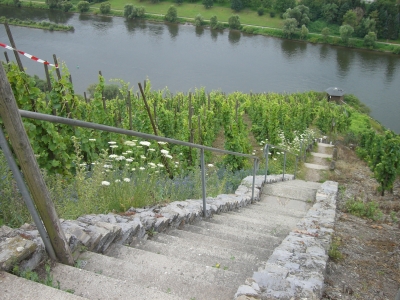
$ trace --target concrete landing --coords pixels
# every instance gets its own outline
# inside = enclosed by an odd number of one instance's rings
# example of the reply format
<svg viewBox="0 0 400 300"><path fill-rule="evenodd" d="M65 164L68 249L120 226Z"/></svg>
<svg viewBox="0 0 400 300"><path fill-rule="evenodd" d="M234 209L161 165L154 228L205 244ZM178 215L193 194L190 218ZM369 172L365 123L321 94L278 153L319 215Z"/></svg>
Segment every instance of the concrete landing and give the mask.
<svg viewBox="0 0 400 300"><path fill-rule="evenodd" d="M325 166L321 165L308 163L304 163L304 166L311 169L322 170L329 170L329 166Z"/></svg>

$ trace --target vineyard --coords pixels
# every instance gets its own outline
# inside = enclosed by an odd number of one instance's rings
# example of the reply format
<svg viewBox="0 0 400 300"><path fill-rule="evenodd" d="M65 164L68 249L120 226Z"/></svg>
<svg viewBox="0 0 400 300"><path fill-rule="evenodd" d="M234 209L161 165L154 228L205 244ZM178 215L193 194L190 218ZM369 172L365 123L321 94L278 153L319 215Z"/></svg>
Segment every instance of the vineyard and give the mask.
<svg viewBox="0 0 400 300"><path fill-rule="evenodd" d="M206 92L203 88L190 93L172 93L167 90L153 91L148 80L141 93L122 80L115 80L120 89L114 99L106 99L104 95L107 86L101 74L89 98L75 94L67 67L62 65L59 72L51 71L46 89L39 89L37 80L23 72L14 63L4 65L19 108L25 110L65 117L147 133L208 146L212 146L222 136L225 150L257 155L263 160L263 145L268 144L276 145L293 153L299 153L303 140L315 138L315 133L334 136L347 133L354 117L360 114L352 108L328 102L324 93L311 92L292 94L245 94L238 92L227 95L219 91ZM75 218L84 213L96 213L113 211L125 211L129 208L200 197L199 150L182 146L138 139L129 140L123 135L28 119L24 119L24 124L38 162L43 171L58 212L62 218ZM370 162L383 191L388 190L399 172L400 138L389 131L383 135L369 129L358 134L361 138L359 154ZM246 158L229 155L218 157L206 151L207 171L207 195L232 192L243 177L250 173L251 163ZM27 215L23 210L16 211L19 205L3 202L0 207L0 223L17 225L26 221ZM2 199L18 199L16 186L11 183L11 177L1 157ZM271 172L282 172L282 151L270 149ZM290 155L286 166L293 173L295 157ZM249 136L254 136L258 144L253 146ZM244 115L251 121L251 127L244 122Z"/></svg>

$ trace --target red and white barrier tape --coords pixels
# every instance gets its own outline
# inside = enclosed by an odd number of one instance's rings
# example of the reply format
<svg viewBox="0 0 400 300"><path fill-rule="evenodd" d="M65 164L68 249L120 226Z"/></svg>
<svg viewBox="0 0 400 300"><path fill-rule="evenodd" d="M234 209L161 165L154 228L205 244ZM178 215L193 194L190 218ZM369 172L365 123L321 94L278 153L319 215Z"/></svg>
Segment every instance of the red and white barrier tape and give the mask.
<svg viewBox="0 0 400 300"><path fill-rule="evenodd" d="M2 43L0 43L0 46L12 51L14 50L23 55L35 61L51 66L58 68L58 65L56 65L52 64L45 60L43 60L39 58L24 52L13 48L13 47L10 46Z"/></svg>

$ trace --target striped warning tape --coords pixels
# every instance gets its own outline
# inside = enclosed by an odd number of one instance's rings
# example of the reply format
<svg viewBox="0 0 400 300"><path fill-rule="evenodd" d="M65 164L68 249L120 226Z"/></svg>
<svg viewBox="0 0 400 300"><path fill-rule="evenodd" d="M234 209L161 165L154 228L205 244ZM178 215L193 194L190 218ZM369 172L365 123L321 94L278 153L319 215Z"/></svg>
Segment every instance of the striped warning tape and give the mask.
<svg viewBox="0 0 400 300"><path fill-rule="evenodd" d="M51 66L58 68L58 65L56 65L52 64L45 60L43 60L37 57L24 52L13 48L13 47L10 46L2 43L0 43L0 46L12 51L14 50L23 55L35 61Z"/></svg>

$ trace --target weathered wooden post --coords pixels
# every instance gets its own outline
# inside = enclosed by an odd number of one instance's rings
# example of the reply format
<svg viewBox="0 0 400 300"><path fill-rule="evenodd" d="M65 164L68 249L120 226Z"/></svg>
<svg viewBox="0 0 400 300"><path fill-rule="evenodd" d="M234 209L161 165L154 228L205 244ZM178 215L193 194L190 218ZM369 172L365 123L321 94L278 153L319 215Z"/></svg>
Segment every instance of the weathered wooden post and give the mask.
<svg viewBox="0 0 400 300"><path fill-rule="evenodd" d="M4 24L6 31L7 34L10 41L11 45L14 49L17 49L16 45L13 39L13 37L11 31L7 22L4 23ZM15 50L13 50L17 63L21 72L24 72L23 66L19 56L19 53Z"/></svg>
<svg viewBox="0 0 400 300"><path fill-rule="evenodd" d="M104 90L102 91L102 95L103 107L104 111L107 111L105 99L104 94ZM99 75L102 76L102 72L100 71L99 70Z"/></svg>
<svg viewBox="0 0 400 300"><path fill-rule="evenodd" d="M7 64L10 62L9 59L7 52L4 52L5 57Z"/></svg>
<svg viewBox="0 0 400 300"><path fill-rule="evenodd" d="M132 120L132 110L131 95L129 90L128 92L128 107L129 123L129 129L131 130L133 129Z"/></svg>
<svg viewBox="0 0 400 300"><path fill-rule="evenodd" d="M10 141L19 162L26 181L31 194L50 239L56 255L59 260L64 264L73 265L74 261L69 247L53 204L36 160L30 143L22 122L17 106L16 101L2 65L0 63L0 114L6 130L8 132Z"/></svg>

